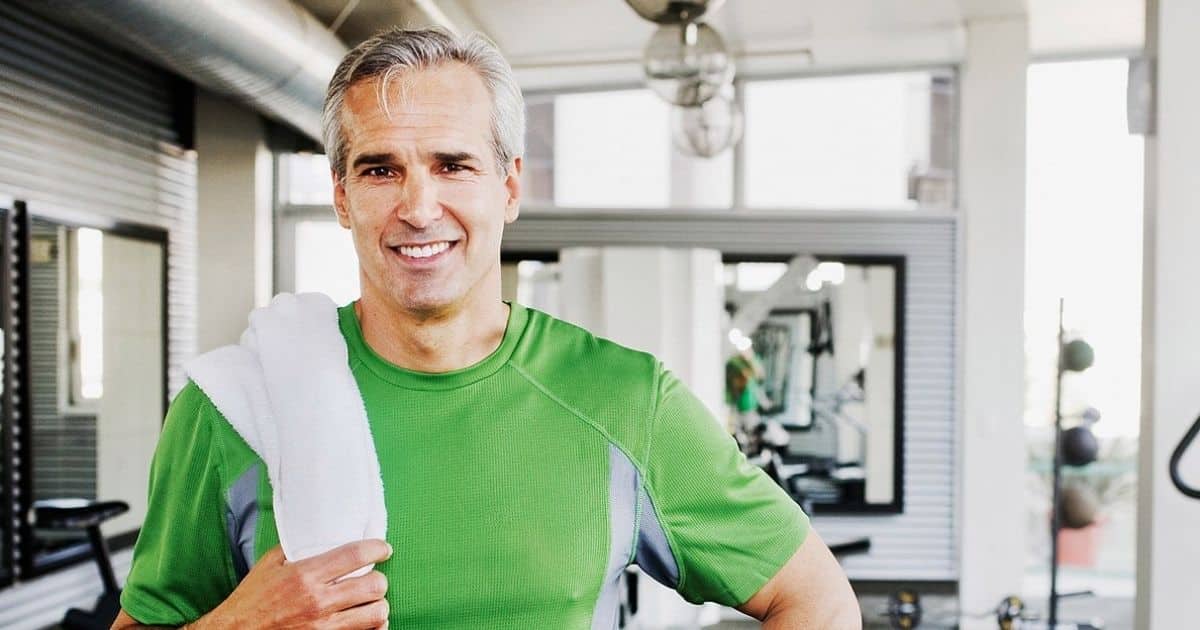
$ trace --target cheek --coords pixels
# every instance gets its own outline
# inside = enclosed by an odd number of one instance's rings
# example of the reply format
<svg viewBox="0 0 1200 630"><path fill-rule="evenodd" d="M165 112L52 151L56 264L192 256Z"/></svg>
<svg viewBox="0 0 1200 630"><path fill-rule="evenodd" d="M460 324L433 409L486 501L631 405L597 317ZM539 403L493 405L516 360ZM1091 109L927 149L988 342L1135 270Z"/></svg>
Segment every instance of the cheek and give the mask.
<svg viewBox="0 0 1200 630"><path fill-rule="evenodd" d="M449 194L444 197L448 207L455 209L455 213L464 230L476 238L470 240L482 241L483 246L494 240L498 240L505 221L505 208L507 197L504 187L498 186L482 186L464 187Z"/></svg>
<svg viewBox="0 0 1200 630"><path fill-rule="evenodd" d="M372 247L378 240L382 227L382 222L379 218L363 212L351 209L348 213L349 226L356 249L360 255L371 255L377 248Z"/></svg>

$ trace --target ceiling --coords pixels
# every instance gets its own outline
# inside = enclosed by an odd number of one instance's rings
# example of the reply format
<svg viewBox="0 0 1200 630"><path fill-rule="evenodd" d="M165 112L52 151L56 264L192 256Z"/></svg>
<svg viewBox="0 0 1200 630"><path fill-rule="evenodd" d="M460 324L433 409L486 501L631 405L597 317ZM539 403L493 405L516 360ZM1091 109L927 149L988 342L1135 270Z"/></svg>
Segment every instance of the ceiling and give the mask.
<svg viewBox="0 0 1200 630"><path fill-rule="evenodd" d="M963 59L966 21L1028 14L1031 54L1040 58L1132 53L1143 46L1144 0L728 0L709 20L739 57L738 68L742 74L797 73L845 68L880 68L952 63ZM439 24L460 31L480 30L494 40L513 65L524 88L633 83L640 79L640 54L655 25L641 19L621 0L294 0L329 26L345 10L350 11L335 33L351 47L385 26Z"/></svg>

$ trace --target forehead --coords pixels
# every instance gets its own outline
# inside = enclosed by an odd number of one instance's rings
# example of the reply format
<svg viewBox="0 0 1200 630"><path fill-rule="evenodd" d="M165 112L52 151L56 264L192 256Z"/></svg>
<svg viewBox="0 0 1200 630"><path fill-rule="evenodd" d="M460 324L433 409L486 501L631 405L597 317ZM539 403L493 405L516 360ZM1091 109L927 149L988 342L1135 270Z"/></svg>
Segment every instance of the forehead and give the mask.
<svg viewBox="0 0 1200 630"><path fill-rule="evenodd" d="M376 78L356 83L347 90L342 111L342 122L347 142L348 158L361 151L372 150L382 143L402 141L451 141L487 144L491 129L491 98L477 72L463 64L454 62L431 68L403 71L384 80Z"/></svg>

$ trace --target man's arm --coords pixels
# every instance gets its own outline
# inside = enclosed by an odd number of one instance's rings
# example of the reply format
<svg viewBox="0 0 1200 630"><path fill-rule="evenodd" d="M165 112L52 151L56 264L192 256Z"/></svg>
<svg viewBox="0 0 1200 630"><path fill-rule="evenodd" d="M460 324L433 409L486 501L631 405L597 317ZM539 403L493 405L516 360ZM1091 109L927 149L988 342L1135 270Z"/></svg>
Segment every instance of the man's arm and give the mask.
<svg viewBox="0 0 1200 630"><path fill-rule="evenodd" d="M849 630L862 628L862 618L857 600L842 569L826 545L814 530L810 530L801 546L785 565L750 599L737 608L742 612L762 621L764 630L790 630L811 628Z"/></svg>

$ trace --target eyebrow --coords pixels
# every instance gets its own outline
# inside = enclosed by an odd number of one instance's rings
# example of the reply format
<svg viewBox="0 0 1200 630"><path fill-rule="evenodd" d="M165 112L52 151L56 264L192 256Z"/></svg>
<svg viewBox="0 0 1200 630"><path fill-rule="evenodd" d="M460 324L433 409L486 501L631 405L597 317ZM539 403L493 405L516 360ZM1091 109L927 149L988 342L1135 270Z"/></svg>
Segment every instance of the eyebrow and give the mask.
<svg viewBox="0 0 1200 630"><path fill-rule="evenodd" d="M394 162L395 158L394 154L385 152L383 153L375 153L361 154L354 159L351 166L353 170L365 164L380 164Z"/></svg>
<svg viewBox="0 0 1200 630"><path fill-rule="evenodd" d="M481 159L471 152L463 151L437 151L430 154L436 162L447 163L477 162ZM379 153L369 153L356 156L351 165L353 170L367 164L385 164L397 161L394 154L385 152Z"/></svg>
<svg viewBox="0 0 1200 630"><path fill-rule="evenodd" d="M456 152L435 152L432 154L435 160L442 163L458 163L474 161L479 161L479 157L472 153L463 151Z"/></svg>

